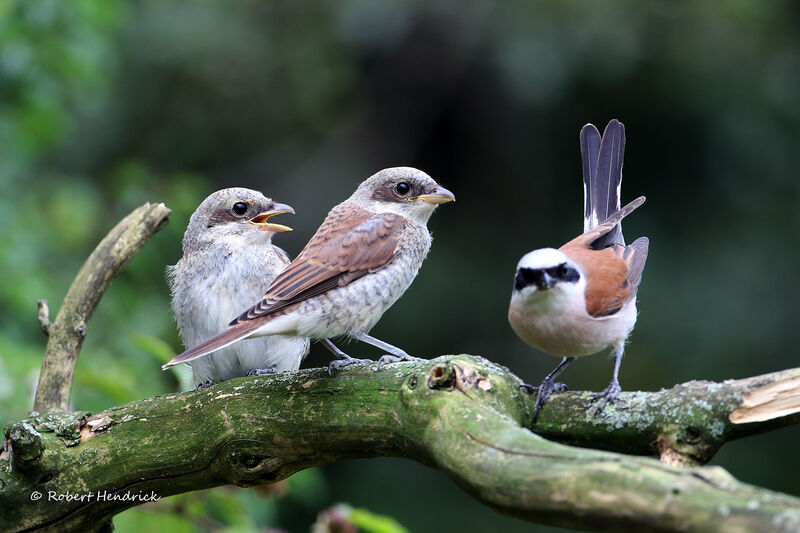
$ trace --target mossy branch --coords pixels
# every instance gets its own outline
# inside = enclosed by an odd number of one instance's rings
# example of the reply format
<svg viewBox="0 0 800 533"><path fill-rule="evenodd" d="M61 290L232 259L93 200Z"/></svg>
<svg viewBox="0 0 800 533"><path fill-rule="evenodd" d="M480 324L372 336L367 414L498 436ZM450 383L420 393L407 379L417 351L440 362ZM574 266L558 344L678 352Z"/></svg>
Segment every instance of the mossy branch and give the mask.
<svg viewBox="0 0 800 533"><path fill-rule="evenodd" d="M800 526L800 499L739 483L719 467L677 468L653 459L563 445L528 431L532 397L518 388L519 378L485 359L462 355L442 357L425 363L399 363L381 369L353 368L330 378L322 369L237 379L194 392L150 398L96 414L68 413L36 416L6 428L6 443L0 458L0 507L5 511L0 531L91 531L121 511L155 495L159 497L231 483L244 486L275 482L307 467L349 459L382 456L405 457L442 470L478 500L502 513L541 523L597 530L675 531L796 531ZM613 431L623 431L620 448L646 450L651 434L632 428L605 429L592 418L561 419L568 431L563 434L566 441L593 431L611 448ZM560 436L551 430L558 413L570 412L583 395L555 394L539 431L548 428L552 439ZM682 398L684 409L700 409L695 400L684 397L679 386L670 390ZM627 408L623 397L604 418L612 420ZM663 410L661 425L680 422L673 410ZM85 495L84 501L53 501L62 494ZM732 429L723 431L723 438L740 436ZM42 494L40 501L30 499L35 490Z"/></svg>
<svg viewBox="0 0 800 533"><path fill-rule="evenodd" d="M164 204L153 204L147 203L132 212L115 226L99 244L83 265L72 284L53 323L49 323L47 302L39 301L39 321L43 330L49 337L38 383L33 409L41 412L53 409L68 410L75 366L92 314L110 283L136 254L150 237L167 224L170 211Z"/></svg>

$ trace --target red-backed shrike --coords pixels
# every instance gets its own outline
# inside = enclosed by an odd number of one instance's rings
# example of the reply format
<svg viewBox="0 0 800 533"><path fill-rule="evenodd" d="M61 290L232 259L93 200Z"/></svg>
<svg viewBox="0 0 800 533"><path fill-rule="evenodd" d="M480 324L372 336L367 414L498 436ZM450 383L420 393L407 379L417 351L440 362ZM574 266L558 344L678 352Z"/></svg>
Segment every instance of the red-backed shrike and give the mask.
<svg viewBox="0 0 800 533"><path fill-rule="evenodd" d="M430 248L432 239L425 224L437 206L454 200L453 194L419 170L407 166L382 170L363 182L349 199L333 208L315 234L298 256L269 286L262 299L233 321L228 329L177 356L162 368L193 360L247 338L277 335L290 335L320 340L339 358L329 365L329 371L357 361L338 349L328 338L346 336L374 345L391 354L380 359L379 363L414 359L402 350L367 334L384 312L408 289Z"/></svg>
<svg viewBox="0 0 800 533"><path fill-rule="evenodd" d="M554 390L566 390L565 385L553 381L574 358L611 348L615 361L612 378L607 388L592 399L601 401L596 413L600 413L608 402L613 402L621 390L618 375L626 340L633 329L637 318L636 296L648 252L649 240L644 236L625 246L620 221L644 202L645 198L640 197L620 209L620 195L625 138L624 127L618 120L611 120L602 137L591 123L583 127L580 137L583 166L584 196L584 233L557 249L545 248L529 252L518 262L509 311L509 322L519 337L532 346L549 354L563 357L561 363L546 377L538 388L527 384L526 389L538 391L534 419Z"/></svg>
<svg viewBox="0 0 800 533"><path fill-rule="evenodd" d="M184 346L190 347L227 329L230 319L260 297L275 278L290 262L286 253L271 242L275 232L291 231L289 227L267 221L274 215L295 212L290 206L274 202L257 191L243 188L230 188L215 192L205 199L192 215L183 239L183 257L173 266L168 267L167 276L171 289L173 310ZM270 372L296 370L309 350L309 340L298 337L275 336L267 338L253 339L224 348L205 358L191 362L194 384L199 387L240 376Z"/></svg>

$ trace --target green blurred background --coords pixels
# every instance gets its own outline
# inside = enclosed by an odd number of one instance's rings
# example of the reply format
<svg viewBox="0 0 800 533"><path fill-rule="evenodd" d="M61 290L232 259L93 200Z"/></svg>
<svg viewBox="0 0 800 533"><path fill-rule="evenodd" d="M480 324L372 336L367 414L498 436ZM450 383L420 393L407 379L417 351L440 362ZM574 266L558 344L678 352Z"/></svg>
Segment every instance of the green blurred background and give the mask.
<svg viewBox="0 0 800 533"><path fill-rule="evenodd" d="M457 195L458 203L442 207L430 222L436 243L415 284L372 331L379 337L424 357L463 352L485 355L537 383L558 361L529 348L512 334L505 317L516 260L532 248L560 244L581 231L582 195L578 133L583 123L622 119L628 133L623 202L644 194L649 202L624 224L629 239L648 234L652 247L640 294L640 317L620 374L623 388L653 390L689 380L739 378L798 365L796 304L800 299L800 179L800 8L795 2L521 1L336 2L218 1L0 0L0 266L0 423L23 417L29 408L45 342L36 320L36 299L49 299L53 317L76 271L97 242L120 218L145 201L165 202L173 211L170 224L145 247L108 291L92 321L76 373L72 406L93 411L180 388L177 374L160 372L161 359L182 349L170 314L163 268L179 259L181 238L190 213L209 192L226 186L250 186L295 207L294 231L275 240L295 256L331 207L349 195L358 183L380 168L405 164L422 168ZM115 520L119 531L256 531L271 528L306 531L319 512L340 501L392 517L412 531L555 531L500 516L476 503L440 473L406 460L383 459L348 462L302 472L272 490L222 488L173 498L125 512ZM798 427L727 445L714 461L745 481L798 495ZM573 389L601 390L613 367L607 356L578 361L563 376ZM324 365L330 357L316 345L305 366ZM378 355L364 345L350 345L354 356Z"/></svg>

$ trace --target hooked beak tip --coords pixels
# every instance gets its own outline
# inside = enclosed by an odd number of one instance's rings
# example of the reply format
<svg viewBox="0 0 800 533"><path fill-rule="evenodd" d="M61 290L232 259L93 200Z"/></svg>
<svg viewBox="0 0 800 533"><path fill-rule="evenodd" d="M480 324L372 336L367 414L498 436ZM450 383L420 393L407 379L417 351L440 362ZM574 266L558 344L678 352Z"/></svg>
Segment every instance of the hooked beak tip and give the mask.
<svg viewBox="0 0 800 533"><path fill-rule="evenodd" d="M417 199L429 204L438 205L455 201L455 197L453 193L444 187L437 185L436 189L431 193L418 196Z"/></svg>

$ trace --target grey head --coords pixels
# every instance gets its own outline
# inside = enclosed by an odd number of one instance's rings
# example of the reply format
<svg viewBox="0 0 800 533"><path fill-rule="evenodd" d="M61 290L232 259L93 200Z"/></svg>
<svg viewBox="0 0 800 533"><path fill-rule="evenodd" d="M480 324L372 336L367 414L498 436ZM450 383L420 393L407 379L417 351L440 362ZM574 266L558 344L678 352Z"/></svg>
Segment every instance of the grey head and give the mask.
<svg viewBox="0 0 800 533"><path fill-rule="evenodd" d="M183 241L183 251L185 255L195 252L222 239L240 237L248 241L269 243L274 233L279 232L291 231L291 227L268 222L271 217L279 214L296 212L291 206L275 202L258 191L239 187L220 190L211 194L202 202L191 216Z"/></svg>
<svg viewBox="0 0 800 533"><path fill-rule="evenodd" d="M450 202L455 200L453 193L440 185L423 171L410 167L395 167L381 170L360 184L349 200L357 203L369 211L376 213L390 212L398 214L419 224L426 224L432 213L438 205Z"/></svg>

